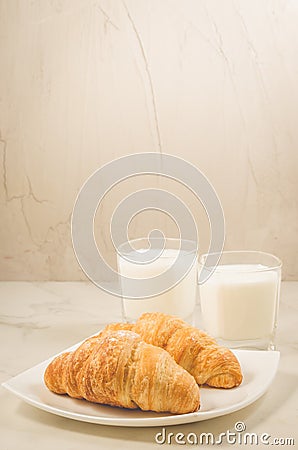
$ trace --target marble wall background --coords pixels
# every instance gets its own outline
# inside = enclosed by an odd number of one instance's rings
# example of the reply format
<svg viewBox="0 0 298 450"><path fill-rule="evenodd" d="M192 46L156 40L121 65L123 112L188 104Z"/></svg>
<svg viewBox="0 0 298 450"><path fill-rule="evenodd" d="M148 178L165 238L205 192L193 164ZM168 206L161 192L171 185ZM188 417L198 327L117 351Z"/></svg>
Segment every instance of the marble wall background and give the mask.
<svg viewBox="0 0 298 450"><path fill-rule="evenodd" d="M297 239L298 235L298 82L298 3L293 0L100 0L0 0L0 211L1 217L0 276L1 280L77 280L85 278L74 257L70 235L70 217L75 198L84 180L96 169L114 158L137 152L157 151L180 156L195 164L211 181L222 201L226 219L226 249L259 249L277 254L284 261L284 279L298 279ZM138 188L157 184L155 177L146 176L143 180L132 179L115 188L101 206L97 215L96 226L98 239L106 250L107 258L113 262L113 253L109 244L109 219L114 207L122 196ZM185 189L168 180L159 180L160 185L183 196L196 217L200 231L201 249L206 249L209 237L208 222L201 207ZM173 224L160 213L138 215L131 225L130 236L139 236L153 227L160 226L175 235Z"/></svg>

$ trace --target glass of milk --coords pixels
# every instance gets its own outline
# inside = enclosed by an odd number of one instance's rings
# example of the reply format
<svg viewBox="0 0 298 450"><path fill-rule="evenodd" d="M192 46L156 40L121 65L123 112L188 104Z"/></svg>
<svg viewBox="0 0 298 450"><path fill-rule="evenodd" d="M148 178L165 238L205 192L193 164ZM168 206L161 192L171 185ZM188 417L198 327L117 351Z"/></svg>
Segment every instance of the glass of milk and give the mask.
<svg viewBox="0 0 298 450"><path fill-rule="evenodd" d="M117 248L118 270L121 278L123 317L126 322L135 322L143 312L161 312L178 316L190 323L194 324L194 311L196 303L198 266L197 259L197 243L193 241L167 238L163 240L142 238L126 242Z"/></svg>
<svg viewBox="0 0 298 450"><path fill-rule="evenodd" d="M281 261L273 255L257 251L227 251L222 253L219 264L215 267L206 265L207 254L201 256L199 266L209 270L211 274L207 281L200 285L200 300L202 317L205 329L223 345L233 348L275 349L275 335L276 331L281 279Z"/></svg>

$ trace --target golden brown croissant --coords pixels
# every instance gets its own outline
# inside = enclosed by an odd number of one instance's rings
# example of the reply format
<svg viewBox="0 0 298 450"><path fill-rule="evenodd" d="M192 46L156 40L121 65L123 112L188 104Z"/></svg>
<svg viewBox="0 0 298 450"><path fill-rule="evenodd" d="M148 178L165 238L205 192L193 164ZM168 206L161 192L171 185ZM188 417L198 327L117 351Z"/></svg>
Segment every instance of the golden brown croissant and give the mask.
<svg viewBox="0 0 298 450"><path fill-rule="evenodd" d="M137 333L125 330L115 331L104 330L102 333L83 342L77 350L59 355L47 367L44 376L45 385L52 391L59 394L67 394L73 397L85 399L89 401L134 409L138 407L143 410L164 411L180 414L197 411L199 407L199 389L193 377L175 362L173 358L164 350L144 342Z"/></svg>
<svg viewBox="0 0 298 450"><path fill-rule="evenodd" d="M204 332L186 323L177 317L160 313L145 313L139 318L135 324L114 324L108 325L108 329L129 329L139 334L145 342L158 346L164 349L174 358L176 362L193 375L198 384L206 384L210 386L221 388L231 388L237 386L241 383L242 379L241 367L236 357L229 349L219 346L216 341Z"/></svg>

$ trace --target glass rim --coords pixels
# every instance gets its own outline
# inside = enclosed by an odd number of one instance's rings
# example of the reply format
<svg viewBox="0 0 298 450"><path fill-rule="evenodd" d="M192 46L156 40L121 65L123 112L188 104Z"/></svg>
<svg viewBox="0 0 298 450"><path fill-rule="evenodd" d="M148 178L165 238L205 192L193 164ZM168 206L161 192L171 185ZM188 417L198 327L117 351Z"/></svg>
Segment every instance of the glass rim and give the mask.
<svg viewBox="0 0 298 450"><path fill-rule="evenodd" d="M261 267L263 268L251 269L252 270L247 269L246 272L251 273L257 273L275 270L277 269L281 269L283 263L280 258L270 253L256 250L230 250L221 252L213 253L205 253L199 256L199 266L203 267L208 271L212 272L213 271L219 273L227 273L223 270L217 268L220 264L221 257L226 254L233 254L237 255L241 254L250 254L261 255L272 258L276 263L269 266ZM217 265L208 267L202 262L202 258L203 259L210 255L220 255L219 261ZM234 270L235 273L246 273L242 270ZM246 263L234 263L241 265ZM230 264L221 264L225 266Z"/></svg>
<svg viewBox="0 0 298 450"><path fill-rule="evenodd" d="M181 250L185 252L186 254L190 254L196 252L198 252L198 242L193 240L174 238L164 238L165 243L166 242L184 242L193 245L193 248L189 250L184 250L180 248L175 249L174 247L172 250ZM141 237L143 238L138 238L129 240L122 243L116 248L117 254L120 257L124 254L120 252L121 247L122 247L130 243L132 243L139 242L144 240L148 242L160 239L158 238L153 237L149 239L148 237ZM158 257L161 258L173 258L173 256L167 256L162 254ZM123 253L125 254L129 254L131 252L131 248L129 251ZM167 249L165 245L163 251ZM138 248L133 250L138 251ZM148 247L149 251L150 247Z"/></svg>

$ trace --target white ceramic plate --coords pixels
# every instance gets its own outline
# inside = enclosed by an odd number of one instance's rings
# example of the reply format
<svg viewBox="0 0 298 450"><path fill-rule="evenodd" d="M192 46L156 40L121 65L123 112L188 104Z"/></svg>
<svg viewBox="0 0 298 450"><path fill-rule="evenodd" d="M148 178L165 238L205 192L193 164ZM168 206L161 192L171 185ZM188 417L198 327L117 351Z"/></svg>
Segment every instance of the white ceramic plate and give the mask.
<svg viewBox="0 0 298 450"><path fill-rule="evenodd" d="M51 392L46 388L43 382L43 375L46 367L53 358L47 360L27 370L3 383L4 387L31 405L51 413L76 420L99 424L118 426L143 427L173 425L201 421L231 413L247 406L255 401L264 394L273 380L278 367L279 357L279 352L273 351L261 351L235 350L234 352L240 362L244 376L242 384L238 387L230 390L226 390L204 387L200 388L201 396L201 407L199 412L179 415L174 415L167 413L158 413L124 409L91 403L84 400L74 399L64 395L58 395ZM78 344L66 350L67 351L75 349Z"/></svg>

